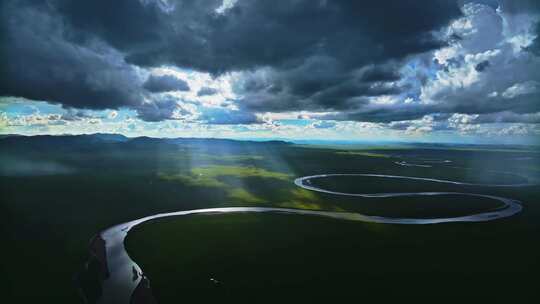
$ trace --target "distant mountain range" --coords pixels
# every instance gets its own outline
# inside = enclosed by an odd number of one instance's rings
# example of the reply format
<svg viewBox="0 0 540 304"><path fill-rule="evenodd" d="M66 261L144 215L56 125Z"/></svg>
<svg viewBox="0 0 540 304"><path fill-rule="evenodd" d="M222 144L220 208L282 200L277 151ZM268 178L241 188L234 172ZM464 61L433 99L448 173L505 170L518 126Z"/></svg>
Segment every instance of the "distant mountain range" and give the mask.
<svg viewBox="0 0 540 304"><path fill-rule="evenodd" d="M27 136L12 134L0 136L0 148L5 149L20 147L39 149L40 148L51 148L97 146L96 144L104 145L108 146L112 145L117 146L133 146L138 147L162 145L208 145L213 144L234 146L250 144L251 145L290 145L291 143L284 141L273 140L267 141L247 141L228 139L206 138L156 138L143 136L131 138L118 134L94 133L96 134L70 135L43 135Z"/></svg>
<svg viewBox="0 0 540 304"><path fill-rule="evenodd" d="M137 147L161 145L204 145L215 144L231 146L240 146L249 144L258 145L270 145L274 146L299 144L300 145L327 146L342 149L350 148L381 147L409 147L431 149L448 149L452 148L469 149L495 149L540 151L540 146L512 145L463 144L445 143L422 143L400 142L375 142L327 140L296 140L292 141L278 140L259 141L257 140L245 140L214 138L158 138L142 136L132 138L119 134L96 133L94 134L70 135L43 135L27 136L15 134L0 135L0 147L4 148L16 147L20 146L38 148L43 147L82 146L95 146L96 144L109 145L116 145L118 144Z"/></svg>

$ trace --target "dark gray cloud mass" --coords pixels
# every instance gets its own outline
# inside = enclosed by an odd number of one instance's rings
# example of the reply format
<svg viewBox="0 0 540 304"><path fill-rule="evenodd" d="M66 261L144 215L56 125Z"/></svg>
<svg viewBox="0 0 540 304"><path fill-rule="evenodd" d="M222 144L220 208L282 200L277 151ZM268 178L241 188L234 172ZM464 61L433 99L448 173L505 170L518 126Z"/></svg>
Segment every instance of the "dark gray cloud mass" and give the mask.
<svg viewBox="0 0 540 304"><path fill-rule="evenodd" d="M65 26L59 15L44 2L38 1L27 1L13 2L5 1L2 5L2 33L0 47L1 60L0 69L0 95L17 96L60 103L68 107L99 109L138 105L141 101L140 78L133 67L125 63L118 51L86 34L88 39L77 44L72 41L73 33L70 28Z"/></svg>
<svg viewBox="0 0 540 304"><path fill-rule="evenodd" d="M405 105L401 106L385 105L374 107L366 107L365 109L341 112L338 114L330 114L325 116L326 119L339 120L347 120L371 122L388 122L397 121L412 120L420 118L427 114L434 113L438 113L439 109L435 106L429 105L420 106L416 105Z"/></svg>
<svg viewBox="0 0 540 304"><path fill-rule="evenodd" d="M400 80L401 77L398 71L390 67L378 66L373 66L367 68L359 79L365 82L382 82L395 81Z"/></svg>
<svg viewBox="0 0 540 304"><path fill-rule="evenodd" d="M528 48L528 50L535 54L535 55L540 56L540 23L539 21L536 25L536 29L535 30L537 35L533 42Z"/></svg>
<svg viewBox="0 0 540 304"><path fill-rule="evenodd" d="M455 0L408 1L390 0L373 2L369 1L283 1L278 5L270 1L239 1L225 14L216 14L215 9L221 5L221 1L213 0L170 1L171 11L164 8L160 1L141 1L119 0L112 5L109 0L87 1L51 1L52 5L62 14L64 21L79 32L89 32L126 53L129 61L141 65L152 66L166 63L217 73L232 70L250 69L256 66L277 66L284 67L295 65L312 55L327 55L338 60L345 68L352 68L367 63L406 56L438 47L445 43L432 35L431 31L447 24L449 20L460 15L460 10Z"/></svg>
<svg viewBox="0 0 540 304"><path fill-rule="evenodd" d="M436 69L450 69L423 55L459 41L472 52L480 53L489 50L484 44L469 43L469 36L457 32L448 34L443 31L453 20L463 17L463 3L482 3L489 12L490 23L479 20L477 26L503 26L494 12L499 5L508 13L516 15L540 12L540 1L480 0L440 0L410 1L394 0L360 1L351 0L239 1L223 13L216 12L222 0L194 0L172 1L148 0L104 0L82 1L52 0L2 1L0 48L0 96L18 96L61 104L67 108L103 109L124 107L135 109L142 119L152 121L170 119L182 112L175 100L169 96L156 98L154 93L191 90L185 81L171 76L148 76L148 69L167 65L210 73L215 76L234 71L242 72L242 77L233 84L233 91L240 96L236 102L240 111L228 113L231 120L212 117L212 111L205 112L200 118L209 123L256 123L254 112L317 111L338 111L327 118L337 119L384 122L414 119L430 113L489 113L509 111L527 113L540 110L531 100L539 96L532 94L521 94L519 85L505 96L518 94L520 98L507 98L502 95L507 83L499 82L498 96L487 100L487 86L462 94L454 88L433 93L436 103L419 105L407 104L373 106L369 98L381 96L419 97L418 85L426 85ZM508 71L508 57L497 60L485 59L476 63L473 69L484 74ZM414 78L400 72L407 61L415 55L418 61ZM218 91L205 86L197 92L198 96L214 95ZM540 54L540 43L538 38L528 47L532 53ZM501 41L501 32L493 31L485 41ZM456 64L452 68L466 64L464 56L453 58Z"/></svg>
<svg viewBox="0 0 540 304"><path fill-rule="evenodd" d="M190 89L188 83L184 80L183 80L171 75L167 75L159 76L151 75L144 84L144 88L151 92L158 92L181 91L189 91Z"/></svg>
<svg viewBox="0 0 540 304"><path fill-rule="evenodd" d="M168 119L172 119L175 115L175 113L186 114L182 109L178 106L177 101L169 96L164 96L164 97L157 99L150 103L144 103L137 107L137 112L139 117L144 120L152 122L165 120Z"/></svg>
<svg viewBox="0 0 540 304"><path fill-rule="evenodd" d="M368 2L348 1L299 1L281 2L279 6L269 1L239 1L227 14L221 15L214 13L222 1L170 1L171 11L160 1L121 0L113 2L103 0L89 1L52 1L4 1L2 27L5 32L2 39L3 69L1 95L15 95L58 102L71 106L100 108L139 103L135 86L139 81L133 70L117 52L125 55L129 63L146 66L169 64L217 73L233 70L252 69L259 66L270 66L282 69L294 69L313 56L329 56L339 73L364 64L382 61L432 49L444 44L430 33L461 13L454 1L378 1L378 6ZM340 80L337 76L331 79L313 80L302 79L293 89L310 91Z"/></svg>

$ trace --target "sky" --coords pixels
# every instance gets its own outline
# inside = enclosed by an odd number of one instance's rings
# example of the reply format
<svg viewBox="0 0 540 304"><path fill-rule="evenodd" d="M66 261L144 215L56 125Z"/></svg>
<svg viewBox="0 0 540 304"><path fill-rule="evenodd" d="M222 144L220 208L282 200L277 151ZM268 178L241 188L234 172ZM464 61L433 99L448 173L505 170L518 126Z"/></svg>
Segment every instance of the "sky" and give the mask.
<svg viewBox="0 0 540 304"><path fill-rule="evenodd" d="M46 0L6 0L1 2L0 69L0 134L66 134L117 133L129 136L178 137L219 137L245 139L310 139L325 140L537 144L540 132L540 1L532 0L379 0L375 1L307 0L274 1L258 0L105 0L83 1Z"/></svg>

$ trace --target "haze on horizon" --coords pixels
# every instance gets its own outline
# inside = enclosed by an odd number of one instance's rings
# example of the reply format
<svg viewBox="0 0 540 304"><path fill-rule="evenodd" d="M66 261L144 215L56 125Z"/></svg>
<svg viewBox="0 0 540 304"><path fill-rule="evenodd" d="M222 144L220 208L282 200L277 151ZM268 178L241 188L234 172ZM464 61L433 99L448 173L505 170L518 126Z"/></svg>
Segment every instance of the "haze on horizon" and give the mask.
<svg viewBox="0 0 540 304"><path fill-rule="evenodd" d="M2 13L0 42L0 134L58 134L117 133L128 136L258 138L346 140L387 140L441 142L535 144L540 133L540 1L528 0L332 1L258 1L234 0L175 1L171 0L67 1L8 1L0 3Z"/></svg>

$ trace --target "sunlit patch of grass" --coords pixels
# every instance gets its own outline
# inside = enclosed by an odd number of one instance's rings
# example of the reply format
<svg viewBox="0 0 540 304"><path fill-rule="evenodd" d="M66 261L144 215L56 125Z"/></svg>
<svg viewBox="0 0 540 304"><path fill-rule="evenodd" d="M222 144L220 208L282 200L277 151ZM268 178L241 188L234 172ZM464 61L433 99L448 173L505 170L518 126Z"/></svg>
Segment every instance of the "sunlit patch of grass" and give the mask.
<svg viewBox="0 0 540 304"><path fill-rule="evenodd" d="M215 165L210 166L200 167L191 169L191 174L195 176L217 177L224 176L229 176L239 178L255 177L268 178L272 178L282 180L290 180L291 175L281 172L271 171L261 168L250 166L233 166Z"/></svg>
<svg viewBox="0 0 540 304"><path fill-rule="evenodd" d="M323 210L323 208L320 204L307 202L297 201L288 201L290 202L279 203L278 206L286 208L300 209L311 210Z"/></svg>
<svg viewBox="0 0 540 304"><path fill-rule="evenodd" d="M234 188L228 191L228 197L236 201L239 201L245 203L256 204L266 202L263 199L249 192L243 188Z"/></svg>
<svg viewBox="0 0 540 304"><path fill-rule="evenodd" d="M345 212L346 210L340 207L336 206L331 206L333 205L326 206L323 204L310 202L296 201L292 200L294 201L289 201L281 203L278 203L277 206L287 208L299 209L308 210L322 210L340 212Z"/></svg>
<svg viewBox="0 0 540 304"><path fill-rule="evenodd" d="M387 158L391 157L391 155L368 152L352 151L339 151L334 153L341 155L361 156L374 157L378 157Z"/></svg>
<svg viewBox="0 0 540 304"><path fill-rule="evenodd" d="M182 151L166 151L160 152L159 156L163 159L182 161L189 161L194 159L201 163L209 164L218 163L248 163L257 161L261 161L265 159L262 155L238 154L231 154L215 155L204 153L198 153L194 155L188 151L180 150Z"/></svg>
<svg viewBox="0 0 540 304"><path fill-rule="evenodd" d="M280 172L271 171L261 168L249 166L235 166L211 165L191 169L190 173L186 174L174 174L158 173L158 178L167 181L179 182L188 186L189 186L224 188L231 186L220 180L219 177L231 177L239 179L252 177L267 178L289 181L291 177L290 175ZM245 193L233 189L233 195L246 199L250 196ZM256 197L253 196L248 199L254 202Z"/></svg>
<svg viewBox="0 0 540 304"><path fill-rule="evenodd" d="M204 154L201 155L205 157L205 158L217 161L224 161L237 162L250 161L263 160L264 158L263 156L257 155L223 155L219 156Z"/></svg>
<svg viewBox="0 0 540 304"><path fill-rule="evenodd" d="M179 182L188 186L209 187L214 187L219 188L226 187L226 184L218 180L214 177L206 176L201 176L203 175L196 176L180 174L169 174L159 173L158 176L161 179L167 181Z"/></svg>
<svg viewBox="0 0 540 304"><path fill-rule="evenodd" d="M299 200L318 201L316 202L321 201L315 192L300 188L296 188L298 189L293 189L291 190L289 195L295 199Z"/></svg>
<svg viewBox="0 0 540 304"><path fill-rule="evenodd" d="M289 200L276 204L280 207L297 209L314 210L321 210L342 211L346 211L339 207L329 205L319 198L315 192L304 189L299 188L286 191L285 195Z"/></svg>

